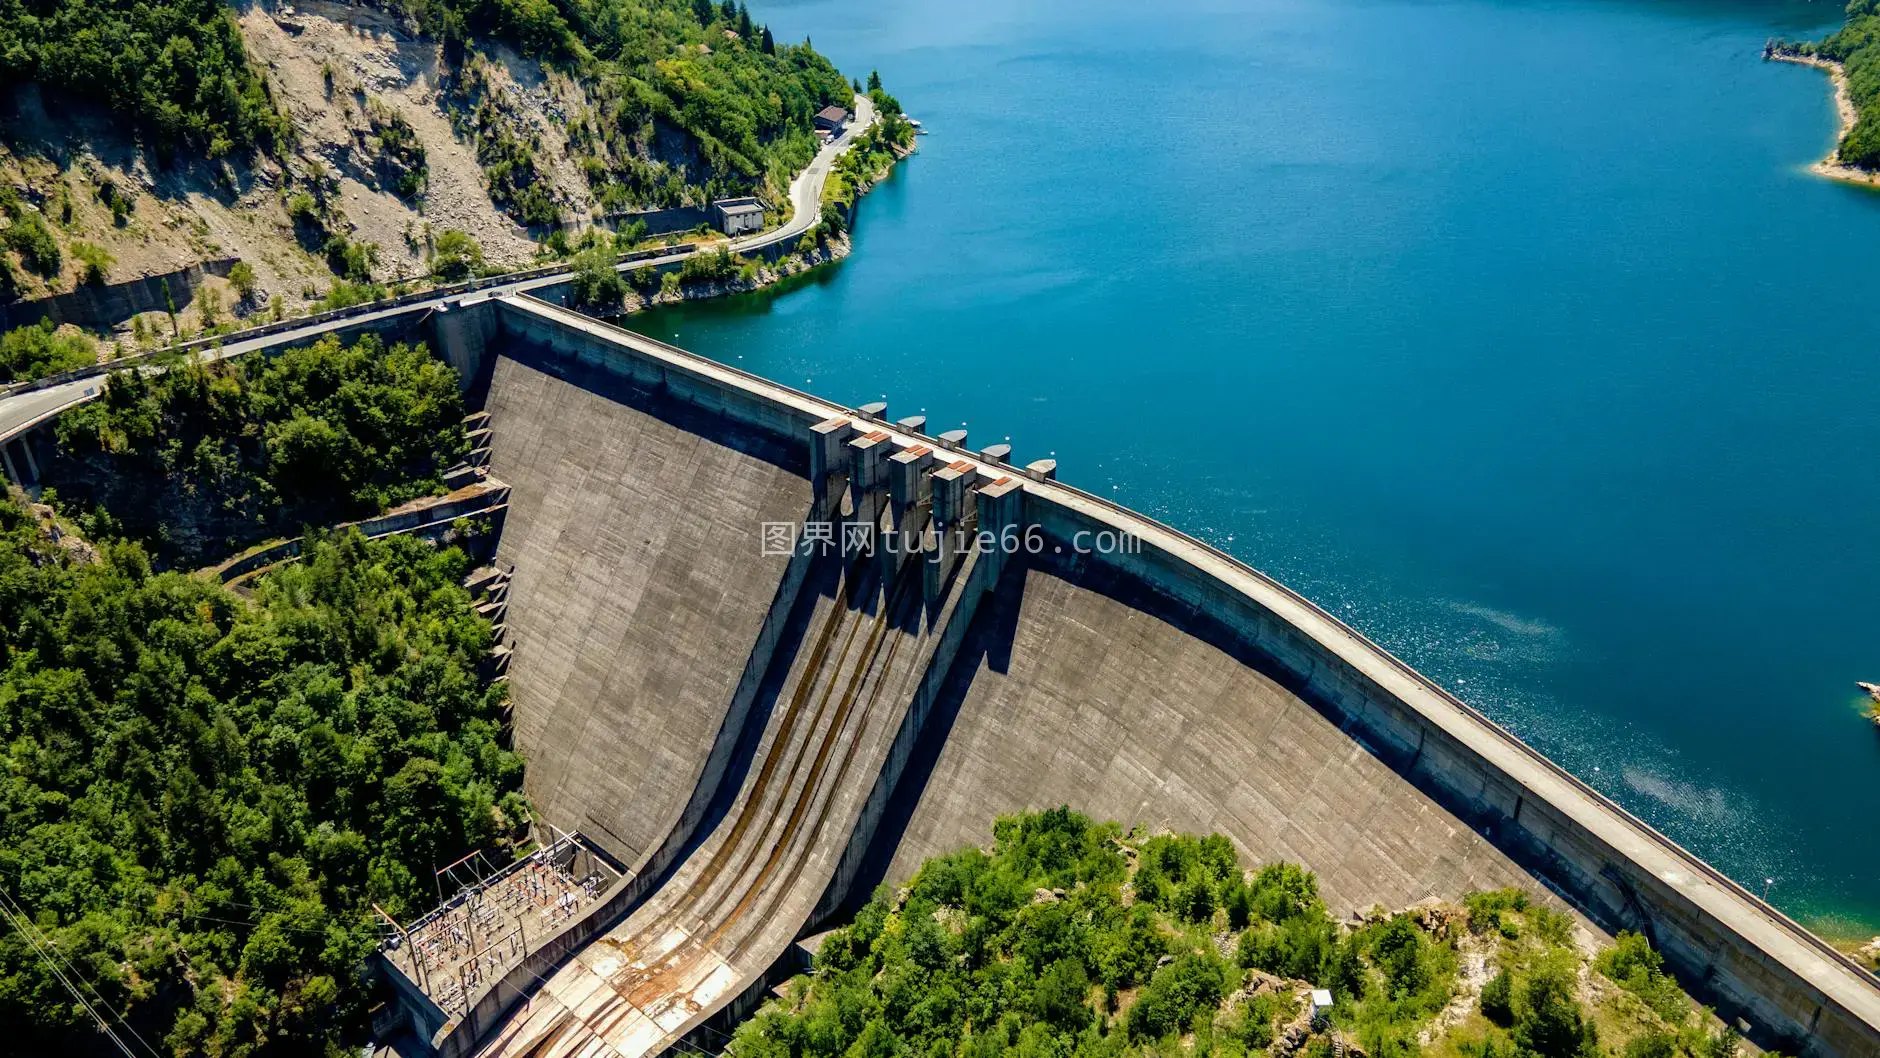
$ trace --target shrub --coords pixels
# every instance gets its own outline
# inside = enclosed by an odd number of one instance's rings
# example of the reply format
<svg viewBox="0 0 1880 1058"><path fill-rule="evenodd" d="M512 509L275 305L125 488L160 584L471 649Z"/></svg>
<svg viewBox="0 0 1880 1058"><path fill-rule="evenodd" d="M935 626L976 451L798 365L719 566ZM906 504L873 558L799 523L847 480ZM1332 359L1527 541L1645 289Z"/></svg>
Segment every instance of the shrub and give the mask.
<svg viewBox="0 0 1880 1058"><path fill-rule="evenodd" d="M596 247L583 251L574 258L575 271L572 282L572 298L576 307L610 313L620 308L627 289L626 282L614 266L613 252Z"/></svg>
<svg viewBox="0 0 1880 1058"><path fill-rule="evenodd" d="M1281 923L1262 922L1242 933L1236 957L1241 965L1292 978L1315 980L1321 979L1325 962L1336 945L1336 928L1328 919L1298 916Z"/></svg>
<svg viewBox="0 0 1880 1058"><path fill-rule="evenodd" d="M385 295L384 289L374 284L366 283L357 283L341 279L335 281L320 303L322 310L334 310L347 308L383 299Z"/></svg>
<svg viewBox="0 0 1880 1058"><path fill-rule="evenodd" d="M436 237L431 258L431 269L434 276L448 282L462 281L480 274L485 268L483 251L477 241L466 233L453 229L447 229Z"/></svg>
<svg viewBox="0 0 1880 1058"><path fill-rule="evenodd" d="M1056 960L1040 977L1035 993L1039 1016L1054 1028L1071 1033L1079 1032L1091 1021L1092 1013L1084 1000L1090 989L1088 975L1081 960L1073 957Z"/></svg>
<svg viewBox="0 0 1880 1058"><path fill-rule="evenodd" d="M1668 1034L1657 1032L1652 1032L1632 1039L1627 1043L1624 1053L1624 1058L1679 1058L1679 1048L1676 1038Z"/></svg>
<svg viewBox="0 0 1880 1058"><path fill-rule="evenodd" d="M286 210L289 217L295 224L316 227L320 225L318 203L312 195L304 190L290 196L286 203Z"/></svg>
<svg viewBox="0 0 1880 1058"><path fill-rule="evenodd" d="M238 261L231 268L227 278L240 299L247 300L253 296L257 288L257 278L253 267L245 261Z"/></svg>
<svg viewBox="0 0 1880 1058"><path fill-rule="evenodd" d="M72 255L84 264L80 281L89 285L104 285L107 281L109 271L115 264L115 258L103 248L88 242L76 241L71 244Z"/></svg>
<svg viewBox="0 0 1880 1058"><path fill-rule="evenodd" d="M1614 946L1601 952L1594 960L1595 968L1622 988L1638 997L1669 1023L1681 1023L1689 1012L1689 1006L1676 980L1664 971L1662 956L1652 948L1646 938L1636 932L1622 931L1617 938Z"/></svg>
<svg viewBox="0 0 1880 1058"><path fill-rule="evenodd" d="M0 383L27 380L76 368L97 362L97 348L90 338L76 331L61 331L49 319L0 334Z"/></svg>
<svg viewBox="0 0 1880 1058"><path fill-rule="evenodd" d="M1213 1009L1232 987L1227 964L1211 951L1187 952L1156 972L1129 1012L1127 1027L1130 1040L1156 1040L1186 1027L1198 1012Z"/></svg>
<svg viewBox="0 0 1880 1058"><path fill-rule="evenodd" d="M0 245L19 254L23 265L29 270L47 279L56 278L62 269L63 257L51 228L37 211L24 207L16 207L11 212L11 223L4 230L0 230Z"/></svg>
<svg viewBox="0 0 1880 1058"><path fill-rule="evenodd" d="M323 251L328 267L342 279L358 283L368 283L371 279L371 270L378 260L378 247L371 242L353 242L342 236L334 235L324 244Z"/></svg>
<svg viewBox="0 0 1880 1058"><path fill-rule="evenodd" d="M1574 998L1574 970L1565 959L1549 958L1541 961L1529 972L1519 991L1513 1035L1517 1045L1538 1058L1597 1058L1597 1036L1591 1023L1584 1018Z"/></svg>
<svg viewBox="0 0 1880 1058"><path fill-rule="evenodd" d="M1270 992L1256 995L1242 1002L1234 1018L1225 1026L1227 1034L1239 1042L1248 1052L1256 1052L1270 1046L1275 1038L1274 1021L1284 1013L1279 995Z"/></svg>
<svg viewBox="0 0 1880 1058"><path fill-rule="evenodd" d="M1495 1024L1506 1027L1512 1024L1514 1016L1513 999L1513 981L1509 972L1504 968L1484 985L1480 998L1480 1008L1484 1017Z"/></svg>
<svg viewBox="0 0 1880 1058"><path fill-rule="evenodd" d="M134 207L134 198L120 190L113 180L104 180L97 186L96 193L99 200L107 206L112 215L114 225L118 227L125 226Z"/></svg>
<svg viewBox="0 0 1880 1058"><path fill-rule="evenodd" d="M743 259L732 254L728 246L721 245L716 251L695 253L685 258L678 273L682 282L724 281L736 276Z"/></svg>
<svg viewBox="0 0 1880 1058"><path fill-rule="evenodd" d="M1495 890L1472 892L1464 896L1463 903L1469 914L1469 925L1472 932L1481 933L1493 931L1511 938L1518 935L1518 929L1506 918L1507 912L1525 912L1529 905L1528 894L1514 887Z"/></svg>
<svg viewBox="0 0 1880 1058"><path fill-rule="evenodd" d="M1318 894L1315 876L1294 864L1281 862L1263 866L1249 883L1253 915L1265 921L1280 922L1302 915L1323 915L1324 905Z"/></svg>

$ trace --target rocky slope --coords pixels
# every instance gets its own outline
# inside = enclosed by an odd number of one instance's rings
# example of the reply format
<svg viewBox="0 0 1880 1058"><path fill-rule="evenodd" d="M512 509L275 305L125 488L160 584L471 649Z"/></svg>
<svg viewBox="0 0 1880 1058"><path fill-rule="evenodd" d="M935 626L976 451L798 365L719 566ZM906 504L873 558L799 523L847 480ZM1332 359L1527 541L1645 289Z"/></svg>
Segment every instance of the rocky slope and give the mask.
<svg viewBox="0 0 1880 1058"><path fill-rule="evenodd" d="M202 279L206 297L176 283L177 320L163 310L112 322L125 348L236 316L305 310L327 299L337 280L382 287L426 277L441 233L467 233L491 270L524 267L539 253L539 241L558 227L572 232L633 210L702 202L735 184L707 160L713 145L679 127L641 85L568 62L553 64L526 57L494 35L478 39L462 55L452 54L406 15L372 6L307 0L294 4L240 6L233 14L251 64L265 77L271 98L299 135L286 150L211 160L179 152L165 163L115 115L35 83L0 89L0 223L38 212L58 249L53 267L0 247L17 298L30 299L169 273L206 261L238 259L248 266L234 276ZM688 30L734 49L739 35L709 22ZM687 61L712 62L710 44L678 44ZM781 197L774 173L754 188L761 196ZM805 139L807 130L775 132Z"/></svg>

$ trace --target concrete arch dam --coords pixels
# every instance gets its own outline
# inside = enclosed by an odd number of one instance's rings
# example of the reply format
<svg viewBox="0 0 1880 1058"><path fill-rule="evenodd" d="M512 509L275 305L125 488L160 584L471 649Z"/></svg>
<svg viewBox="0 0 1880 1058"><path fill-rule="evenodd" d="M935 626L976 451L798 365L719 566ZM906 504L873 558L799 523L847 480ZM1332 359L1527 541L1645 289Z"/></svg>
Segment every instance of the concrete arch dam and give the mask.
<svg viewBox="0 0 1880 1058"><path fill-rule="evenodd" d="M455 305L432 320L445 356L474 375L492 426L492 470L512 487L497 560L514 567L506 611L517 744L529 760L528 792L548 822L592 839L630 869L557 936L487 983L459 1009L417 1018L435 1048L446 1055L654 1058L760 997L795 941L884 880L903 880L924 856L980 841L995 814L1067 802L1102 817L1229 834L1252 860L1293 859L1316 871L1334 911L1513 884L1549 889L1602 928L1646 931L1687 985L1768 1040L1811 1055L1880 1055L1880 986L1858 966L1296 594L1202 543L1056 481L1050 463L1014 466L1002 446L974 453L961 435L928 437L920 420L889 421L882 406L846 409L523 296ZM798 536L832 519L872 526L872 547L764 548L767 524ZM980 531L1018 544L981 551L959 543ZM1098 533L1127 543L1099 552Z"/></svg>

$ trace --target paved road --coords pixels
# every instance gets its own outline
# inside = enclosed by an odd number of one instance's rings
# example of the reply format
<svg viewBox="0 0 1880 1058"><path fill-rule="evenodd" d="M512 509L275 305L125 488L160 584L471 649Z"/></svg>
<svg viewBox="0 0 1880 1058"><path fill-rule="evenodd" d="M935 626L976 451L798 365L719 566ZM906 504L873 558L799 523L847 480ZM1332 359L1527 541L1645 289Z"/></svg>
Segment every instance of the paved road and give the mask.
<svg viewBox="0 0 1880 1058"><path fill-rule="evenodd" d="M774 231L733 243L734 249L740 252L800 236L820 219L822 193L829 171L837 156L845 151L856 136L875 122L874 107L866 96L855 97L855 117L841 135L820 150L809 166L793 180L789 195L793 211L790 221Z"/></svg>
<svg viewBox="0 0 1880 1058"><path fill-rule="evenodd" d="M808 167L793 180L788 193L793 215L781 227L731 242L735 252L749 252L799 237L820 219L822 191L835 160L875 119L874 108L865 96L855 97L855 117L843 133L821 148ZM494 285L472 294L457 293L408 304L379 308L368 305L347 316L245 340L238 335L200 354L217 360L283 342L303 340L334 330L406 314L427 312L446 302L497 297L534 291L566 281L572 273L566 271L507 284ZM102 390L103 374L0 398L0 443L10 439L65 408L94 397ZM682 260L688 254L677 254L635 261L621 269L658 266Z"/></svg>

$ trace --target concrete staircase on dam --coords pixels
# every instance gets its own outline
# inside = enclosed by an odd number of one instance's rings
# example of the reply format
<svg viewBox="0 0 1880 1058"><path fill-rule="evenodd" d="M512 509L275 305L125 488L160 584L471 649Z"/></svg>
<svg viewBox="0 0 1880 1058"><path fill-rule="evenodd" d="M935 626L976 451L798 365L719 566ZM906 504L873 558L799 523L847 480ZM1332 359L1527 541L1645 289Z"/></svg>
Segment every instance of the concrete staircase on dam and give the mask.
<svg viewBox="0 0 1880 1058"><path fill-rule="evenodd" d="M776 664L787 667L747 771L729 808L672 877L626 918L541 983L534 997L483 1046L482 1055L545 1058L604 1055L639 1058L661 1054L717 1016L737 1013L764 993L794 940L845 897L898 771L976 606L997 573L997 559L944 545L952 529L972 532L983 510L961 468L935 467L930 451L901 452L899 488L889 491L886 434L856 434L847 422L830 422L822 435L849 465L833 474L828 507L840 495L842 524L873 526L869 544L845 550L845 533L810 559L809 589L798 602L804 635ZM983 504L995 512L1005 491L992 491ZM937 488L922 488L918 475L936 475Z"/></svg>

